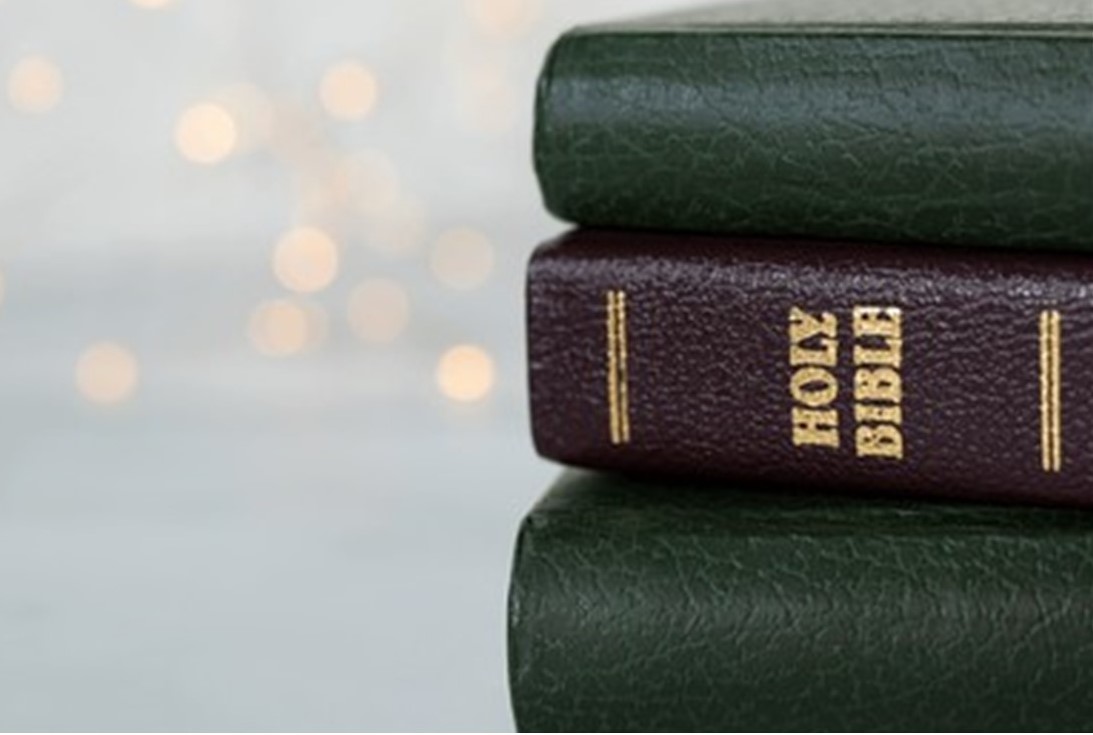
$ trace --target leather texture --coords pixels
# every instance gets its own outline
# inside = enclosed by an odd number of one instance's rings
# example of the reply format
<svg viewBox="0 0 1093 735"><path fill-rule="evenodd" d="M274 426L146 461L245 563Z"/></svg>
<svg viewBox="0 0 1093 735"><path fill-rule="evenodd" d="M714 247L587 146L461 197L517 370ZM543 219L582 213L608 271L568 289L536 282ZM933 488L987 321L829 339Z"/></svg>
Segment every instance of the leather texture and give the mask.
<svg viewBox="0 0 1093 735"><path fill-rule="evenodd" d="M926 35L957 33L968 35L1035 31L1036 35L1071 36L1093 32L1093 9L1087 0L967 0L957 3L947 0L853 0L759 0L748 2L732 2L674 11L616 23L600 23L582 30L618 33L718 29L725 26L769 33L870 32L887 35L916 33Z"/></svg>
<svg viewBox="0 0 1093 735"><path fill-rule="evenodd" d="M1093 249L1093 3L1077 0L1050 2L992 2L928 3L934 14L919 9L919 3L816 2L750 3L709 11L576 29L557 41L540 75L534 158L547 208L562 219L587 226L992 246Z"/></svg>
<svg viewBox="0 0 1093 735"><path fill-rule="evenodd" d="M854 499L671 484L642 483L575 471L566 474L524 521L517 544L509 602L509 664L512 701L518 729L525 731L1082 731L1093 727L1093 514L1078 510Z"/></svg>
<svg viewBox="0 0 1093 735"><path fill-rule="evenodd" d="M846 491L1041 503L1093 504L1093 258L1077 253L1046 253L867 243L843 243L580 229L538 249L530 261L527 286L528 350L532 433L542 456L578 467L663 475L757 481ZM859 407L853 309L860 306L892 307L901 310L900 399L902 459L858 455ZM837 318L837 364L830 369L838 390L829 407L838 413L839 448L795 444L793 410L800 405L791 387L798 367L791 364L790 316L794 308ZM612 430L614 385L607 294L625 292L627 441L618 441ZM1057 371L1045 371L1044 312L1058 313ZM1045 465L1045 429L1052 429L1059 465ZM1044 390L1046 375L1053 373L1056 401Z"/></svg>

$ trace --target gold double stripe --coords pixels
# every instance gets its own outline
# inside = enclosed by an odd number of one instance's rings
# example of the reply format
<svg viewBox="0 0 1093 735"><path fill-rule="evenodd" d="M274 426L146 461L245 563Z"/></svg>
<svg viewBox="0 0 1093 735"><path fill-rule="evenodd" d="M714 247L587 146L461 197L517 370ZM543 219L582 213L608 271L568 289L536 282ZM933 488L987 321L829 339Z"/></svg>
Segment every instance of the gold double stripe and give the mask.
<svg viewBox="0 0 1093 735"><path fill-rule="evenodd" d="M606 294L607 366L607 390L611 444L616 445L630 443L630 431L628 369L626 293L621 290L609 290Z"/></svg>
<svg viewBox="0 0 1093 735"><path fill-rule="evenodd" d="M1055 310L1042 311L1040 317L1040 366L1041 410L1041 435L1042 465L1045 472L1056 473L1061 471L1062 463L1061 384L1061 314Z"/></svg>

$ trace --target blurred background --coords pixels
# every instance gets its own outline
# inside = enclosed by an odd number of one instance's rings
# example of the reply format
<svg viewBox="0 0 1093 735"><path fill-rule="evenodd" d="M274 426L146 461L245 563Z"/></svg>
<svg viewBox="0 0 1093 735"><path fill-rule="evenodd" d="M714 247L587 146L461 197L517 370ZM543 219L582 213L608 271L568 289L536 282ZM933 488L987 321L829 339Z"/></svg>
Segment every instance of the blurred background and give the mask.
<svg viewBox="0 0 1093 735"><path fill-rule="evenodd" d="M542 211L529 157L534 79L551 40L569 25L662 7L659 0L0 0L0 602L0 729L67 730L510 729L505 666L505 598L512 543L519 520L557 471L534 457L528 434L524 386L522 271L531 247L565 228Z"/></svg>

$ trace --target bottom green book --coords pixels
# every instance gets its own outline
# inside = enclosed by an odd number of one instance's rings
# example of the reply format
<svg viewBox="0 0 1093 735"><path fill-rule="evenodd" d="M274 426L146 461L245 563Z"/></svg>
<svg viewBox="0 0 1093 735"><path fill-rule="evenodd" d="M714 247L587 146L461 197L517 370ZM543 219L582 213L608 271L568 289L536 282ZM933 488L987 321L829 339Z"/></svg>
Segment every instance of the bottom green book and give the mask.
<svg viewBox="0 0 1093 735"><path fill-rule="evenodd" d="M1093 727L1093 513L1087 511L855 498L640 482L582 472L567 472L525 519L519 535L510 590L508 646L511 694L517 727L522 731L1083 730Z"/></svg>

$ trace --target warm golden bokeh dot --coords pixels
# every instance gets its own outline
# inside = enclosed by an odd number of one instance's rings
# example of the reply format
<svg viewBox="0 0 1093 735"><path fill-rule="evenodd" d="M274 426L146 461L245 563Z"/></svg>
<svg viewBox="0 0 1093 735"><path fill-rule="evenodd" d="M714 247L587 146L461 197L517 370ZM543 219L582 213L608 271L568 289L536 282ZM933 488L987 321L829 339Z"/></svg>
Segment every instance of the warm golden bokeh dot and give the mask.
<svg viewBox="0 0 1093 735"><path fill-rule="evenodd" d="M393 162L385 153L379 150L368 149L360 152L347 162L352 187L357 193L360 210L370 216L379 216L391 210L397 205L401 191L398 173Z"/></svg>
<svg viewBox="0 0 1093 735"><path fill-rule="evenodd" d="M474 64L462 72L463 101L460 110L461 119L466 126L477 131L494 134L507 132L512 129L518 118L520 109L519 96L513 83L504 70L496 66L485 64Z"/></svg>
<svg viewBox="0 0 1093 735"><path fill-rule="evenodd" d="M467 8L472 19L479 28L492 35L510 37L524 33L537 19L542 11L540 0L466 0Z"/></svg>
<svg viewBox="0 0 1093 735"><path fill-rule="evenodd" d="M209 102L204 102L193 106L184 111L176 126L175 133L175 142L179 151L186 159L196 163L208 165L220 162L233 152L236 146L238 135L236 123L231 114L221 105Z"/></svg>
<svg viewBox="0 0 1093 735"><path fill-rule="evenodd" d="M276 125L276 116L273 103L262 89L251 83L241 82L223 88L216 93L210 101L222 107L232 119L236 134L235 149L241 152L252 151L273 141Z"/></svg>
<svg viewBox="0 0 1093 735"><path fill-rule="evenodd" d="M13 107L18 111L31 114L40 114L50 111L58 105L63 94L63 79L59 68L49 59L39 56L32 56L20 60L12 69L8 78L8 96Z"/></svg>
<svg viewBox="0 0 1093 735"><path fill-rule="evenodd" d="M311 227L300 227L290 231L280 239L274 251L273 262L274 273L281 284L290 290L301 293L312 293L320 291L327 287L337 276L339 261L337 244L325 231Z"/></svg>
<svg viewBox="0 0 1093 735"><path fill-rule="evenodd" d="M364 341L372 343L387 343L396 339L405 329L409 321L410 311L410 301L405 289L397 282L387 279L370 279L360 284L353 292L350 298L348 310L349 321L355 333Z"/></svg>
<svg viewBox="0 0 1093 735"><path fill-rule="evenodd" d="M136 6L147 9L160 9L172 4L174 0L129 0Z"/></svg>
<svg viewBox="0 0 1093 735"><path fill-rule="evenodd" d="M436 372L437 383L443 395L456 402L476 402L486 397L494 387L495 373L493 361L489 354L479 347L471 345L459 345L450 349L441 357Z"/></svg>
<svg viewBox="0 0 1093 735"><path fill-rule="evenodd" d="M337 119L346 120L359 120L368 116L375 106L379 92L379 84L372 70L356 61L343 61L332 66L324 74L320 83L319 94L320 101L328 114Z"/></svg>
<svg viewBox="0 0 1093 735"><path fill-rule="evenodd" d="M366 231L368 245L376 251L391 256L405 256L418 250L427 237L427 224L425 208L420 201L411 195L403 193L391 208L382 214L371 218Z"/></svg>
<svg viewBox="0 0 1093 735"><path fill-rule="evenodd" d="M139 378L139 368L136 359L130 350L123 346L113 342L99 342L90 346L79 356L76 366L76 381L77 387L82 396L92 402L102 404L114 404L124 401L130 397L136 389Z"/></svg>
<svg viewBox="0 0 1093 735"><path fill-rule="evenodd" d="M316 347L325 338L327 322L325 313L317 306L284 299L278 299L261 303L251 315L248 332L251 343L262 354L273 357L285 357L297 354Z"/></svg>
<svg viewBox="0 0 1093 735"><path fill-rule="evenodd" d="M461 227L449 230L440 235L435 244L430 257L430 266L434 275L441 283L455 289L466 290L476 288L486 281L493 270L494 260L493 249L488 239L482 233L470 228Z"/></svg>

